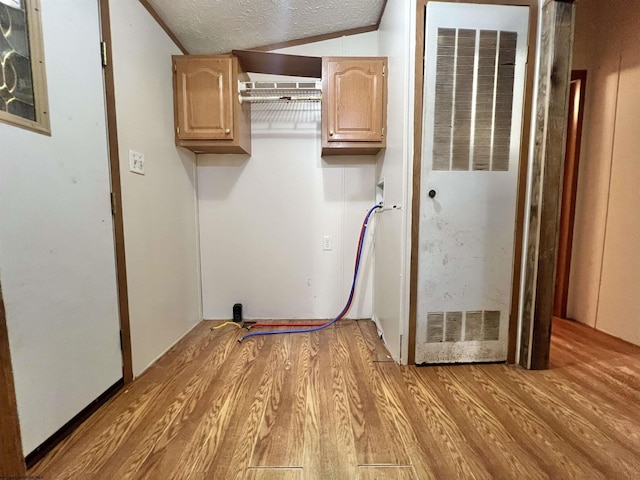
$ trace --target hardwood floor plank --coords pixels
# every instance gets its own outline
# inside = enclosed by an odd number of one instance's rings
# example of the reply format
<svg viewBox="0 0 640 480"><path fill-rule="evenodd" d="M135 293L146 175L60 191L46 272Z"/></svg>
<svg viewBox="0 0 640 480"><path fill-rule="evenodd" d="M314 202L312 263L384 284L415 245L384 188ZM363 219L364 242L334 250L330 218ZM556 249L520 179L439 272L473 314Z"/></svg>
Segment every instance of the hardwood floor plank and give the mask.
<svg viewBox="0 0 640 480"><path fill-rule="evenodd" d="M94 438L91 444L87 445L77 458L72 458L72 465L66 465L61 462L57 465L47 469L47 475L60 480L73 479L95 473L96 468L106 461L125 440L130 433L139 423L141 418L140 413L150 406L157 399L160 386L156 386L140 396L124 411L111 421L111 425Z"/></svg>
<svg viewBox="0 0 640 480"><path fill-rule="evenodd" d="M376 394L379 387L373 380L374 372L372 363L369 357L369 351L361 335L359 326L354 322L348 323L344 322L336 329L337 343L340 347L341 368L346 384L347 395L350 407L350 421L352 429L358 465L408 465L410 461L396 427L393 417L386 415L386 405L380 402L380 398L385 396Z"/></svg>
<svg viewBox="0 0 640 480"><path fill-rule="evenodd" d="M78 459L87 448L87 436L91 437L94 432L109 429L113 422L114 412L120 412L131 407L132 403L137 401L138 396L147 395L153 390L160 396L163 389L157 390L158 383L168 376L179 376L183 368L191 362L198 361L198 355L211 345L219 342L220 338L208 335L209 327L206 322L202 322L191 331L141 377L121 391L75 430L72 434L59 444L44 458L30 470L32 475L39 475L43 472L51 472L55 475L60 475L60 468L69 468L74 461ZM153 406L156 402L153 399L149 404Z"/></svg>
<svg viewBox="0 0 640 480"><path fill-rule="evenodd" d="M380 373L376 378L383 386L391 409L396 417L396 421L413 465L419 479L462 478L474 478L489 479L493 478L474 450L470 449L466 438L444 408L429 391L421 391L410 372L414 367L399 367L394 364L376 363L376 371Z"/></svg>
<svg viewBox="0 0 640 480"><path fill-rule="evenodd" d="M415 376L417 385L421 383L423 388L431 388L440 403L446 406L447 411L457 425L462 429L466 437L495 479L501 476L508 478L521 474L527 478L538 479L546 477L538 465L515 441L513 437L505 427L498 421L478 398L469 392L458 380L466 366L454 366L450 367L432 367L414 368L409 371Z"/></svg>
<svg viewBox="0 0 640 480"><path fill-rule="evenodd" d="M238 344L238 329L210 332L210 323L201 323L136 381L119 393L28 473L48 479L102 479L277 480L387 480L540 478L619 479L636 478L640 467L640 349L578 325L561 323L552 338L551 370L535 372L499 365L479 365L436 367L401 367L392 362L378 361L383 347L368 322L344 321L330 328L310 334L262 337Z"/></svg>
<svg viewBox="0 0 640 480"><path fill-rule="evenodd" d="M589 390L572 381L572 376L570 372L564 372L563 376L551 376L544 372L540 372L540 376L546 380L545 388L547 392L555 397L559 403L569 406L579 416L594 425L602 432L615 441L632 452L640 452L640 411L635 404L631 404L626 408L614 407L616 402L608 402L602 401L600 396L589 395Z"/></svg>
<svg viewBox="0 0 640 480"><path fill-rule="evenodd" d="M640 410L631 405L623 409L618 407L615 402L611 402L603 400L603 396L581 383L573 381L573 376L548 375L543 375L550 386L564 393L566 398L570 398L574 404L581 404L588 409L592 418L602 419L607 418L615 420L607 425L616 430L622 437L631 441L640 448Z"/></svg>
<svg viewBox="0 0 640 480"><path fill-rule="evenodd" d="M634 399L635 393L630 390L630 386L619 382L603 371L611 367L606 362L598 363L575 363L570 366L554 369L550 375L542 374L545 378L551 378L558 382L562 382L591 392L595 404L604 404L612 406L619 415L623 415L636 420L639 412L636 406L638 402ZM562 358L569 355L565 352L556 352L555 359Z"/></svg>
<svg viewBox="0 0 640 480"><path fill-rule="evenodd" d="M187 478L194 469L194 465L208 443L210 435L221 435L227 425L228 415L238 397L246 394L243 389L247 381L247 371L256 363L264 365L264 360L260 361L261 355L268 355L271 345L265 346L264 339L260 338L253 342L247 342L240 345L231 340L235 347L220 369L204 380L209 384L207 389L199 401L182 410L162 436L138 471L137 478L153 479L164 478Z"/></svg>
<svg viewBox="0 0 640 480"><path fill-rule="evenodd" d="M167 398L172 403L156 402L146 413L138 426L98 472L105 478L131 479L135 477L137 471L152 452L156 445L183 409L192 409L203 397L209 386L208 372L219 370L235 347L235 335L218 334L220 342L215 345L209 345L210 349L209 353L201 357L195 357L191 364L186 364L179 374L169 378L162 394L163 398Z"/></svg>
<svg viewBox="0 0 640 480"><path fill-rule="evenodd" d="M574 411L580 406L564 403L548 391L548 386L541 387L536 384L534 372L525 372L514 369L506 369L507 376L517 388L514 389L515 393L548 424L557 431L561 432L567 442L587 456L600 472L609 478L633 478L640 470L640 460L628 451L626 445L622 445L603 432L600 423L604 423L605 419L600 420L598 427ZM611 457L616 458L615 462L611 462Z"/></svg>
<svg viewBox="0 0 640 480"><path fill-rule="evenodd" d="M588 479L603 478L583 454L566 443L565 439L545 423L512 393L509 385L499 381L503 376L501 369L512 368L501 365L492 365L473 368L469 367L472 378L464 378L465 384L490 408L493 415L500 420L503 425L507 426L518 444L525 448L529 454L536 458L541 470L551 478L575 478Z"/></svg>
<svg viewBox="0 0 640 480"><path fill-rule="evenodd" d="M55 477L63 474L60 469L77 469L76 464L88 455L87 450L87 444L101 442L101 438L92 438L89 443L86 437L97 431L111 431L113 424L113 412L120 412L126 409L135 409L138 416L144 416L145 410L140 408L139 397L146 397L151 394L155 395L146 405L152 406L156 404L156 400L163 395L165 386L157 383L164 378L180 377L183 369L191 363L199 361L198 356L209 347L226 341L222 336L210 336L208 322L202 322L186 335L184 339L179 342L156 364L149 368L145 374L119 393L96 412L66 439L57 446L42 460L30 470L32 475L40 475L43 471ZM101 462L94 463L90 461L94 470Z"/></svg>
<svg viewBox="0 0 640 480"><path fill-rule="evenodd" d="M613 394L626 404L640 403L640 373L630 372L625 369L628 362L615 356L607 356L602 353L598 360L590 354L592 350L587 350L576 345L571 341L560 341L556 336L551 347L559 347L554 351L556 360L563 360L567 368L579 370L587 373L588 377L601 382L605 388L601 391L606 394ZM585 351L590 352L586 355Z"/></svg>
<svg viewBox="0 0 640 480"><path fill-rule="evenodd" d="M418 480L415 475L412 467L382 466L359 466L359 480Z"/></svg>
<svg viewBox="0 0 640 480"><path fill-rule="evenodd" d="M189 456L195 460L193 472L205 472L205 478L235 480L240 480L244 478L257 432L266 407L267 397L271 386L277 358L283 348L289 348L290 336L277 336L273 338L256 337L246 341L256 344L265 341L265 352L247 367L235 390L223 392L218 404L226 404L227 408L222 408L215 422L209 425L204 425L200 430L204 434L210 432L205 444L198 442L192 443L192 451L198 446L198 454Z"/></svg>
<svg viewBox="0 0 640 480"><path fill-rule="evenodd" d="M247 474L244 480L301 480L302 476L302 468L297 468L293 469L287 468L264 468L252 467L247 470Z"/></svg>
<svg viewBox="0 0 640 480"><path fill-rule="evenodd" d="M121 391L113 398L86 420L66 438L52 449L48 454L31 468L28 473L34 476L41 476L45 473L53 472L58 476L60 471L70 467L73 459L77 458L81 453L85 451L89 442L87 439L91 439L99 432L103 431L113 421L113 417L119 413L122 408L127 408L123 399L125 399L131 403L136 401L138 397L129 395L127 391ZM121 408L115 407L113 405L117 398L117 403ZM152 390L153 386L148 386L147 390Z"/></svg>
<svg viewBox="0 0 640 480"><path fill-rule="evenodd" d="M340 362L344 360L344 354L337 347L335 327L330 328L310 334L309 390L307 400L303 462L303 480L353 479L357 477L357 463L353 435L351 430L349 404Z"/></svg>
<svg viewBox="0 0 640 480"><path fill-rule="evenodd" d="M370 320L362 320L357 322L358 328L359 326L362 335L370 352L372 361L377 362L393 362L393 359L386 348L378 335L376 324Z"/></svg>
<svg viewBox="0 0 640 480"><path fill-rule="evenodd" d="M322 467L322 460L321 456L325 453L322 449L321 440L321 434L326 440L331 432L326 430L321 433L321 427L328 424L332 418L323 418L322 424L320 420L321 412L320 391L322 387L320 380L321 375L320 370L320 338L318 332L309 333L309 359L307 393L303 445L303 480L315 480L318 476L317 470Z"/></svg>
<svg viewBox="0 0 640 480"><path fill-rule="evenodd" d="M554 316L553 327L553 331L556 336L561 335L570 336L574 341L578 340L590 348L603 349L611 355L611 353L620 353L626 355L630 355L637 360L640 356L640 347L629 343L576 321L561 319Z"/></svg>
<svg viewBox="0 0 640 480"><path fill-rule="evenodd" d="M268 401L262 422L259 430L251 459L250 466L273 467L289 466L302 467L303 443L299 440L304 437L304 427L306 410L309 358L308 334L296 334L287 337L287 347L291 343L290 348L285 348L278 357Z"/></svg>
<svg viewBox="0 0 640 480"><path fill-rule="evenodd" d="M215 342L220 336L210 334L211 327L221 323L216 321L202 321L193 328L180 340L138 377L136 379L139 383L148 376L158 378L156 371L169 368L174 370L181 368L199 355L202 350L206 350L211 342ZM154 378L149 379L154 381Z"/></svg>
<svg viewBox="0 0 640 480"><path fill-rule="evenodd" d="M591 361L613 361L620 364L625 364L640 373L640 365L637 364L640 359L640 347L629 344L582 325L578 326L574 326L569 329L561 323L554 323L555 334L552 338L553 343L560 346L560 351L565 347L571 349L580 354L580 359L584 361L585 356Z"/></svg>
<svg viewBox="0 0 640 480"><path fill-rule="evenodd" d="M423 479L436 478L436 472L443 470L445 467L437 451L427 448L426 445L436 445L436 439L427 428L419 428L423 420L411 402L410 394L404 388L404 383L401 378L400 373L394 366L379 362L375 367L375 381L381 388L385 397L385 405L393 415L404 445L410 458L418 478Z"/></svg>

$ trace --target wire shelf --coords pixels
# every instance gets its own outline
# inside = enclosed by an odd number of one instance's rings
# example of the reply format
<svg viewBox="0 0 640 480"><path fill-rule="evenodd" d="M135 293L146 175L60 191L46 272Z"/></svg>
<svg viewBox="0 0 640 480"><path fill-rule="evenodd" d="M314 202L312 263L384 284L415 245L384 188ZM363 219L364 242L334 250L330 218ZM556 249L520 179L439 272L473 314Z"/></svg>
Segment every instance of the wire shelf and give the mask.
<svg viewBox="0 0 640 480"><path fill-rule="evenodd" d="M239 97L240 103L247 102L260 102L264 103L269 102L292 101L319 102L322 98L321 82L264 82L239 82Z"/></svg>

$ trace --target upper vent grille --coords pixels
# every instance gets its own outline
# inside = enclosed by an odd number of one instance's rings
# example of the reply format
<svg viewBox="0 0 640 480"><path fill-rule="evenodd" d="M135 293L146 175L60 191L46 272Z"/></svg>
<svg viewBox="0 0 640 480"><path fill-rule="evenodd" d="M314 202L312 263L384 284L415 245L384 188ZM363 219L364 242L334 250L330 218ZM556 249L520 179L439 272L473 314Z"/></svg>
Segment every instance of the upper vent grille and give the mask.
<svg viewBox="0 0 640 480"><path fill-rule="evenodd" d="M507 171L509 167L517 32L439 28L437 50L432 169L460 171L478 170Z"/></svg>

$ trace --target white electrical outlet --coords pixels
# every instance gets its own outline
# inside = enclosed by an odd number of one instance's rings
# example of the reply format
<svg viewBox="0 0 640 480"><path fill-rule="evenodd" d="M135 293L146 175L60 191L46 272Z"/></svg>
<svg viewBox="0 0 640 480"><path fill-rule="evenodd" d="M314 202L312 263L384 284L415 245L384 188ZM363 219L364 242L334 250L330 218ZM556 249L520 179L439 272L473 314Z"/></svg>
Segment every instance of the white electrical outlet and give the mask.
<svg viewBox="0 0 640 480"><path fill-rule="evenodd" d="M144 165L144 154L131 150L129 150L129 159L130 171L137 174L143 175L145 174Z"/></svg>
<svg viewBox="0 0 640 480"><path fill-rule="evenodd" d="M332 236L324 236L323 239L323 250L326 251L331 251L332 249Z"/></svg>

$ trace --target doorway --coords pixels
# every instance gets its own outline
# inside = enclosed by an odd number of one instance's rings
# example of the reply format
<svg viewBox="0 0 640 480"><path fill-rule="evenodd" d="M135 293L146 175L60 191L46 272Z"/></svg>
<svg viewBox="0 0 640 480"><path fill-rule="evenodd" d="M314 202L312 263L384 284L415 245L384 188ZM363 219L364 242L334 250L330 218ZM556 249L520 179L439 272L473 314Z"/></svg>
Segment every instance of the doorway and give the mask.
<svg viewBox="0 0 640 480"><path fill-rule="evenodd" d="M121 387L123 380L123 363L115 248L106 121L104 81L98 46L100 42L100 14L97 0L90 2L75 0L39 9L43 25L51 125L50 137L0 125L0 140L3 145L3 164L0 176L4 202L0 227L0 240L3 245L2 284L9 338L1 339L5 353L10 342L16 397L0 404L2 417L19 415L22 441L14 452L21 462L33 463L74 427L105 398Z"/></svg>
<svg viewBox="0 0 640 480"><path fill-rule="evenodd" d="M586 90L587 70L573 70L571 76L569 99L565 159L561 213L559 228L558 253L556 271L555 292L553 313L554 317L567 318L567 301L568 297L575 212L581 141Z"/></svg>

